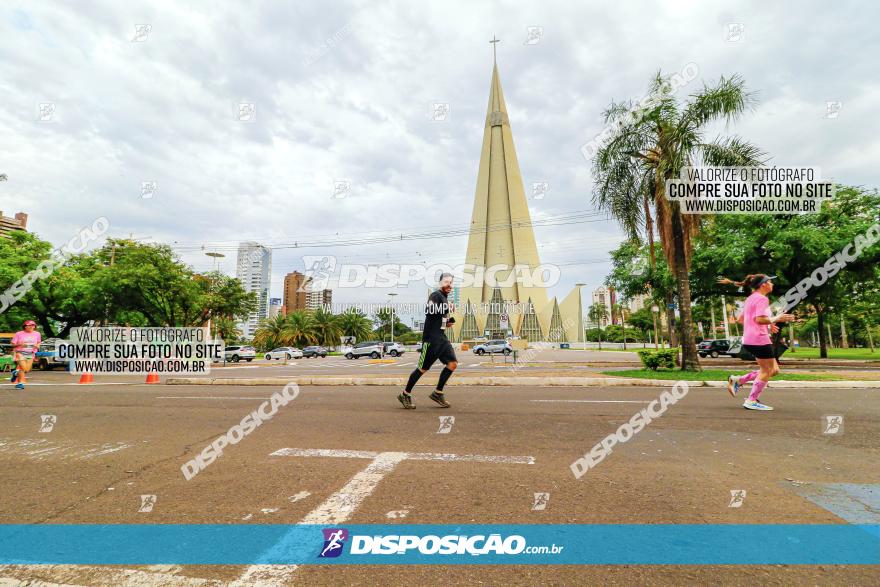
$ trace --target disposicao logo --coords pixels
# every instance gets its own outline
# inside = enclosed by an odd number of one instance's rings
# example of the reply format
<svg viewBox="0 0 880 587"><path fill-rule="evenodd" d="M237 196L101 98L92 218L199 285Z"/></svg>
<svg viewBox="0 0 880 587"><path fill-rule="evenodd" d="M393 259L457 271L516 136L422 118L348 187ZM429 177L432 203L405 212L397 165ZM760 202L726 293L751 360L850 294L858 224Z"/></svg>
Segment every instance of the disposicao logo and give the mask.
<svg viewBox="0 0 880 587"><path fill-rule="evenodd" d="M347 529L333 528L327 528L322 530L324 537L323 548L318 558L333 558L338 557L343 553L344 542L349 538L349 533Z"/></svg>

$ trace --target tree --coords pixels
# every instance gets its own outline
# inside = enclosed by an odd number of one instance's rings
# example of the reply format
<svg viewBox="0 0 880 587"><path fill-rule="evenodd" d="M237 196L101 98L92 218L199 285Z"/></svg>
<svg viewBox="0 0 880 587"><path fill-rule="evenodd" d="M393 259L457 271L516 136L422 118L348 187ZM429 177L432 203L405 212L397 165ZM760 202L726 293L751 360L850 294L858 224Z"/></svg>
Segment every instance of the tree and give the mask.
<svg viewBox="0 0 880 587"><path fill-rule="evenodd" d="M626 350L626 331L625 329L627 308L624 305L617 303L611 305L612 323L615 316L620 319L621 333L623 341L623 349Z"/></svg>
<svg viewBox="0 0 880 587"><path fill-rule="evenodd" d="M719 274L739 279L748 274L765 273L777 275L771 301L783 296L788 290L826 265L829 259L865 235L870 227L876 224L880 198L876 190L839 186L834 199L823 203L818 213L807 215L719 215L696 240L692 267L695 296L737 295L744 297L746 292L737 292L716 283ZM819 287L811 286L806 291L806 296L794 310L802 315L812 309L816 314L821 357L827 357L827 320L829 316L849 309L854 300L858 300L867 313L880 302L879 287L880 242L863 249L858 257L845 263L845 267Z"/></svg>
<svg viewBox="0 0 880 587"><path fill-rule="evenodd" d="M258 349L268 351L278 347L288 344L290 337L289 325L287 317L279 314L273 318L261 320L254 334L253 343Z"/></svg>
<svg viewBox="0 0 880 587"><path fill-rule="evenodd" d="M242 336L242 333L234 319L225 316L215 319L212 323L212 329L214 330L215 336L221 339L227 344L233 344L239 342Z"/></svg>
<svg viewBox="0 0 880 587"><path fill-rule="evenodd" d="M681 104L673 97L669 81L658 72L651 85L652 103L635 113L633 103L612 103L605 115L606 122L615 128L607 142L597 151L593 163L595 182L594 202L617 219L631 239L639 239L644 231L652 246L653 227L648 200L653 203L659 237L667 261L675 277L679 311L683 370L700 371L692 325L689 269L693 237L700 231L700 217L682 213L678 202L669 201L665 195L666 180L677 178L682 167L702 165L723 166L753 166L763 164L763 152L737 137L708 141L704 138L705 126L720 120L733 121L752 106L753 100L740 77L722 78L713 86L706 86L687 103Z"/></svg>
<svg viewBox="0 0 880 587"><path fill-rule="evenodd" d="M32 319L36 321L44 338L66 337L72 328L86 325L103 315L104 299L97 282L93 277L102 265L92 256L83 254L71 256L65 260L57 257L59 264L47 275L40 271L40 276L34 279L21 298L4 300L4 306L9 305L0 315L0 328L16 331L24 319ZM39 239L36 235L22 231L12 231L4 238L0 238L0 292L11 292L10 288L37 269L43 262L50 259L53 249L51 243Z"/></svg>
<svg viewBox="0 0 880 587"><path fill-rule="evenodd" d="M395 335L408 333L411 329L401 322L398 313L393 311L389 308L383 308L378 310L374 318L373 323L375 327L375 335L383 340L390 337L392 330L391 326L392 322L392 313L394 324L393 331Z"/></svg>
<svg viewBox="0 0 880 587"><path fill-rule="evenodd" d="M104 266L96 271L93 277L106 301L106 320L119 323L119 312L136 311L143 315L150 326L202 326L212 319L221 317L244 318L257 308L256 294L245 291L239 280L215 271L203 275L194 273L191 268L180 261L168 245L136 242L128 239L109 239L105 246L93 254Z"/></svg>
<svg viewBox="0 0 880 587"><path fill-rule="evenodd" d="M357 340L362 341L368 339L372 332L372 323L362 312L355 308L351 308L339 315L339 324L342 331L342 335L353 337Z"/></svg>
<svg viewBox="0 0 880 587"><path fill-rule="evenodd" d="M597 325L599 332L599 348L601 351L601 344L602 340L601 335L601 330L607 315L606 305L600 302L600 303L593 304L589 307L588 316L592 322Z"/></svg>
<svg viewBox="0 0 880 587"><path fill-rule="evenodd" d="M335 347L339 345L341 341L342 330L339 317L322 308L318 308L312 315L315 333L318 344L328 347Z"/></svg>
<svg viewBox="0 0 880 587"><path fill-rule="evenodd" d="M287 314L286 319L287 325L285 343L291 345L300 347L318 344L318 334L314 317L312 313L304 310L298 310Z"/></svg>
<svg viewBox="0 0 880 587"><path fill-rule="evenodd" d="M142 326L203 326L210 320L245 316L256 308L256 295L244 291L239 281L219 273L197 274L178 260L167 246L139 243L129 240L111 240L103 247L94 251L64 258L54 253L51 244L23 231L13 231L8 237L0 239L0 288L4 291L42 264L54 270L40 272L25 295L0 316L0 325L8 327L28 317L37 321L44 336L66 338L73 328L101 322ZM54 258L60 262L45 264Z"/></svg>

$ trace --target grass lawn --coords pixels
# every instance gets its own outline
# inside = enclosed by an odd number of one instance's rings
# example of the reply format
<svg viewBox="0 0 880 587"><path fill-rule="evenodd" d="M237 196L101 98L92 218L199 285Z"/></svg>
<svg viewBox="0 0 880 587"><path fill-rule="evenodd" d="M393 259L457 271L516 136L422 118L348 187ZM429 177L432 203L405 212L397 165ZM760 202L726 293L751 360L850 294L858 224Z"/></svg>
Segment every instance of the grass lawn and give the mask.
<svg viewBox="0 0 880 587"><path fill-rule="evenodd" d="M603 371L603 375L619 377L646 379L702 381L724 381L732 374L745 374L749 370L744 368L737 370L726 370L716 369L706 370L697 373L666 369L654 371L648 369ZM843 380L839 377L831 375L788 373L784 371L772 379L776 381L783 380L794 381L835 380Z"/></svg>
<svg viewBox="0 0 880 587"><path fill-rule="evenodd" d="M880 349L876 350L873 354L869 348L850 348L846 349L834 348L828 348L828 359L855 359L880 361ZM783 355L782 360L815 359L819 358L819 348L798 348L793 354L790 349Z"/></svg>
<svg viewBox="0 0 880 587"><path fill-rule="evenodd" d="M590 351L613 352L634 352L643 348L640 343L634 343L630 342L627 349L619 348L608 348L604 347L600 349L595 347L589 347L585 350ZM570 343L573 345L568 349L558 349L561 350L569 350L584 351L583 347L581 343ZM653 350L653 346L648 346L647 349Z"/></svg>

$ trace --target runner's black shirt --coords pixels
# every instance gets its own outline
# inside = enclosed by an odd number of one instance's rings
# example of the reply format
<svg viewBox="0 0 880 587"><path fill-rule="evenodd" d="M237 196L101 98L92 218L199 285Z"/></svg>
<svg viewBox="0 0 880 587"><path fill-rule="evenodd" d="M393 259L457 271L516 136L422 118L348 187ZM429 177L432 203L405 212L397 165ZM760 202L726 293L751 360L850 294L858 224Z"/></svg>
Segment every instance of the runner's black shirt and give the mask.
<svg viewBox="0 0 880 587"><path fill-rule="evenodd" d="M422 341L439 341L446 340L445 327L445 319L449 312L449 304L447 300L447 295L438 289L431 294L426 304L426 313Z"/></svg>

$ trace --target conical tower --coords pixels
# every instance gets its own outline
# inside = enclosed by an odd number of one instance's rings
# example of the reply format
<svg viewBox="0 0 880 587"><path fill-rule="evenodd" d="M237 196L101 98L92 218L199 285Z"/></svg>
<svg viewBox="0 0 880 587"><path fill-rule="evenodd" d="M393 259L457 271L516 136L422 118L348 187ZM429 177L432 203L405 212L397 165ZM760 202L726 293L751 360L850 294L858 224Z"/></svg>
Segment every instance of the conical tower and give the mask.
<svg viewBox="0 0 880 587"><path fill-rule="evenodd" d="M510 332L530 341L547 340L558 341L583 339L579 289L568 296L561 305L554 297L551 302L538 271L540 262L496 61L493 66L467 251L455 326L450 334L454 340L465 342L484 336L494 337L505 336ZM497 307L499 303L515 305L513 309Z"/></svg>
<svg viewBox="0 0 880 587"><path fill-rule="evenodd" d="M531 277L540 262L501 84L496 62L493 68L472 216L471 229L465 263L488 270L495 266L502 266L501 270L494 273L504 302L525 303L530 299L536 307L543 308L547 302L546 288L532 284ZM475 304L488 303L492 298L496 287L481 276L479 269L465 276L465 285L462 289L461 303L469 301Z"/></svg>

